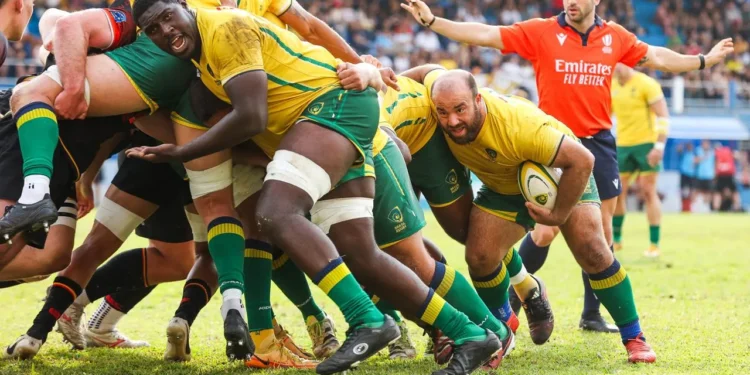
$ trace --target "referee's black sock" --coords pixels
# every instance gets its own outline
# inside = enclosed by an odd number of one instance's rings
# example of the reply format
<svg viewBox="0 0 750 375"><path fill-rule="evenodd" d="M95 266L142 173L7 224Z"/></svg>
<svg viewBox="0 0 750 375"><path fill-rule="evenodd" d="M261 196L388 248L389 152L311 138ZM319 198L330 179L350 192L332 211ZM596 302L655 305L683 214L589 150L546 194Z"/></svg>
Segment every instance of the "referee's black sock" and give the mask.
<svg viewBox="0 0 750 375"><path fill-rule="evenodd" d="M138 249L134 249L119 253L98 269L95 273L85 289L87 297L90 301L94 301L105 296L105 295L127 291L133 291L143 289L149 287L147 278L148 254L147 248L142 248Z"/></svg>
<svg viewBox="0 0 750 375"><path fill-rule="evenodd" d="M41 310L34 319L32 326L27 332L28 335L34 338L46 341L48 333L52 330L56 322L64 312L73 302L78 296L82 290L81 286L76 282L66 277L58 276L55 279L50 289L49 293Z"/></svg>

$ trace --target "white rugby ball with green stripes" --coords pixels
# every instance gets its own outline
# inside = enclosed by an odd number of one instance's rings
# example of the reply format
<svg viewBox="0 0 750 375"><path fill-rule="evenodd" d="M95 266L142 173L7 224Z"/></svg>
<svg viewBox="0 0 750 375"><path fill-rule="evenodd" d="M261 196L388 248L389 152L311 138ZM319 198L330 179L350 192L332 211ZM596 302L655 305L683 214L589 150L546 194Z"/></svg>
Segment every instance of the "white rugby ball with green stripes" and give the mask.
<svg viewBox="0 0 750 375"><path fill-rule="evenodd" d="M555 203L558 192L558 186L562 172L559 168L552 168L533 161L525 161L520 165L518 175L519 188L525 200L533 204L550 209L554 208Z"/></svg>

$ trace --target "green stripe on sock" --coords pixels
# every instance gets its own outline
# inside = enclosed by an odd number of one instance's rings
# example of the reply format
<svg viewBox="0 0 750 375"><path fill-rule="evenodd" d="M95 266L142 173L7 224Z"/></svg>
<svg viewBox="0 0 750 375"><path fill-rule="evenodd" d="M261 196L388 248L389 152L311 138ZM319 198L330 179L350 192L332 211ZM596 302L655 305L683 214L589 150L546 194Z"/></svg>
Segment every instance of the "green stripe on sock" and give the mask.
<svg viewBox="0 0 750 375"><path fill-rule="evenodd" d="M231 217L220 217L213 220L208 226L208 242L209 250L217 270L220 290L222 293L228 289L240 289L244 294L244 254L245 246L244 233L241 224L238 220Z"/></svg>
<svg viewBox="0 0 750 375"><path fill-rule="evenodd" d="M270 298L272 263L271 245L264 242L249 239L245 241L244 276L244 280L248 285L252 285L252 292L245 294L245 302L247 314L249 331L253 332L265 330L274 328L272 322L273 317Z"/></svg>
<svg viewBox="0 0 750 375"><path fill-rule="evenodd" d="M59 131L57 121L54 113L51 107L43 103L37 102L25 106L15 114L20 146L23 158L23 169L24 177L32 175L41 175L51 178L53 169L53 157L58 141Z"/></svg>
<svg viewBox="0 0 750 375"><path fill-rule="evenodd" d="M441 330L445 335L454 340L456 345L462 345L464 342L481 340L486 338L486 331L470 321L467 316L453 307L431 289L425 301L421 310L420 319L424 322Z"/></svg>
<svg viewBox="0 0 750 375"><path fill-rule="evenodd" d="M503 262L507 268L509 278L512 278L520 273L523 268L523 263L522 259L516 249L512 248L508 253L503 260Z"/></svg>
<svg viewBox="0 0 750 375"><path fill-rule="evenodd" d="M505 265L501 262L498 268L489 275L481 277L472 276L472 280L477 293L485 304L490 310L501 308L508 298L508 289L510 285L510 279Z"/></svg>
<svg viewBox="0 0 750 375"><path fill-rule="evenodd" d="M451 267L437 262L433 279L430 285L436 292L455 308L467 315L469 319L480 327L488 329L497 334L500 339L506 338L508 333L506 327L496 318L491 313L487 306L482 300L463 275Z"/></svg>
<svg viewBox="0 0 750 375"><path fill-rule="evenodd" d="M650 239L650 243L656 246L660 245L659 244L660 238L660 225L655 225L657 226L650 226L649 229Z"/></svg>
<svg viewBox="0 0 750 375"><path fill-rule="evenodd" d="M325 318L325 314L321 308L317 305L311 293L311 289L303 272L289 259L287 255L282 253L278 258L274 259L273 264L272 280L284 294L300 311L305 322L309 316L314 316L317 321L321 321Z"/></svg>
<svg viewBox="0 0 750 375"><path fill-rule="evenodd" d="M339 308L350 327L366 326L374 328L383 324L384 320L384 316L374 305L350 272L348 268L340 257L331 262L315 276L313 281L328 295Z"/></svg>
<svg viewBox="0 0 750 375"><path fill-rule="evenodd" d="M628 276L617 260L615 260L612 265L604 271L597 274L589 275L590 283L595 294L611 315L617 325L620 326L635 321L638 317L631 284Z"/></svg>
<svg viewBox="0 0 750 375"><path fill-rule="evenodd" d="M622 234L622 228L624 221L625 216L623 215L615 215L612 220L613 230L613 236L614 242L618 243L621 242Z"/></svg>

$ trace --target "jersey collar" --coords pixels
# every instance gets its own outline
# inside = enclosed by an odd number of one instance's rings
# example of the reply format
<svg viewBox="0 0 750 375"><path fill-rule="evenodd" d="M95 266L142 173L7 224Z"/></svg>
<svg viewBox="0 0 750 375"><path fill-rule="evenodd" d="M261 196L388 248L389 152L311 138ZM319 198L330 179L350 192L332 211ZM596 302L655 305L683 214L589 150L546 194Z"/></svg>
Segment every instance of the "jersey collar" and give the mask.
<svg viewBox="0 0 750 375"><path fill-rule="evenodd" d="M566 14L563 10L557 17L557 21L560 27L564 29L568 27L572 30L579 34L582 40L583 47L587 45L589 35L595 27L602 27L604 24L603 20L597 15L595 15L594 25L591 26L585 33L581 33L577 30L573 28L567 23L566 18Z"/></svg>

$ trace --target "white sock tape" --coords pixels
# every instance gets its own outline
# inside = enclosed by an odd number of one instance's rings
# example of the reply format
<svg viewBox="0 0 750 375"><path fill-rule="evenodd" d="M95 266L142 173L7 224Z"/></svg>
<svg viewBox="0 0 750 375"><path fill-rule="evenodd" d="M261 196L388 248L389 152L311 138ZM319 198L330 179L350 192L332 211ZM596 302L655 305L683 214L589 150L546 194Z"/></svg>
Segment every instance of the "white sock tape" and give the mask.
<svg viewBox="0 0 750 375"><path fill-rule="evenodd" d="M228 160L216 166L202 171L196 171L185 168L188 176L191 193L193 199L197 199L206 195L223 189L232 184L232 161Z"/></svg>
<svg viewBox="0 0 750 375"><path fill-rule="evenodd" d="M63 225L71 228L74 230L76 229L78 208L76 200L72 198L67 198L58 210L58 218L52 226Z"/></svg>
<svg viewBox="0 0 750 375"><path fill-rule="evenodd" d="M103 225L122 241L124 242L129 236L145 219L130 211L111 200L106 197L104 197L97 211L96 217L96 221Z"/></svg>
<svg viewBox="0 0 750 375"><path fill-rule="evenodd" d="M280 150L275 153L273 160L267 165L265 181L271 180L275 180L287 183L297 187L305 191L312 199L315 202L330 191L331 187L330 177L325 170L309 159L296 153L286 150Z"/></svg>
<svg viewBox="0 0 750 375"><path fill-rule="evenodd" d="M528 273L525 267L525 266L522 265L520 272L516 275L510 278L511 285L516 285L522 282L528 275Z"/></svg>
<svg viewBox="0 0 750 375"><path fill-rule="evenodd" d="M374 200L370 198L338 198L336 199L329 199L316 202L310 211L313 224L319 227L324 233L328 234L332 225L343 222L359 218L373 217L373 210Z"/></svg>

